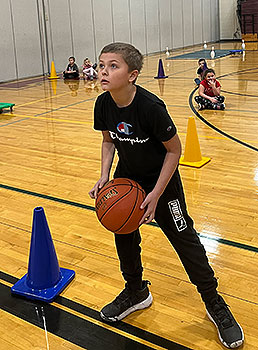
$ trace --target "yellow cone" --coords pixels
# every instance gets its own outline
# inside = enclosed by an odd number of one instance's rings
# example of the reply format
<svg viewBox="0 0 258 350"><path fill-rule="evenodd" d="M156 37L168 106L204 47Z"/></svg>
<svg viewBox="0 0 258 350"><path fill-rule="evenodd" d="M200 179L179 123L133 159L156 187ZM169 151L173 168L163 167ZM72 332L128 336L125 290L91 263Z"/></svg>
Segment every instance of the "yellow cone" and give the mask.
<svg viewBox="0 0 258 350"><path fill-rule="evenodd" d="M55 68L54 61L52 61L51 64L51 72L49 77L47 78L52 79L57 79L61 77L57 76Z"/></svg>
<svg viewBox="0 0 258 350"><path fill-rule="evenodd" d="M184 156L181 156L179 163L180 165L184 165L199 168L210 161L212 159L210 158L201 156L201 152L198 138L196 126L194 117L189 117L188 122L187 133L186 137L185 150Z"/></svg>
<svg viewBox="0 0 258 350"><path fill-rule="evenodd" d="M53 94L56 95L57 85L57 80L55 79L54 79L50 80L50 81L52 88Z"/></svg>

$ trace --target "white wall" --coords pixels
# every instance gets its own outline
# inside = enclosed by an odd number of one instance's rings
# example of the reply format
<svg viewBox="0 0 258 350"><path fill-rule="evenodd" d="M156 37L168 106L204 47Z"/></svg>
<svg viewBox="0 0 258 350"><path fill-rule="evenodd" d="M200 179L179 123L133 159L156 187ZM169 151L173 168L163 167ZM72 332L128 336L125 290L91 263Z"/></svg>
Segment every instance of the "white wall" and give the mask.
<svg viewBox="0 0 258 350"><path fill-rule="evenodd" d="M237 29L237 18L236 14L237 4L237 0L219 0L219 7L220 29L220 40L231 39L233 39L233 35Z"/></svg>
<svg viewBox="0 0 258 350"><path fill-rule="evenodd" d="M57 72L63 71L67 64L68 57L74 55L77 63L80 67L84 58L89 57L92 61L96 61L102 46L114 41L123 41L133 43L144 55L165 50L167 46L171 49L189 46L201 43L205 41L219 41L219 32L223 33L222 38L226 36L232 37L233 16L232 12L233 0L77 0L1 0L0 20L1 24L0 47L1 48L0 65L4 66L8 61L8 70L0 71L0 82L14 79L39 75L48 72L51 65L51 61L54 60ZM224 18L223 25L221 20L219 30L219 14Z"/></svg>

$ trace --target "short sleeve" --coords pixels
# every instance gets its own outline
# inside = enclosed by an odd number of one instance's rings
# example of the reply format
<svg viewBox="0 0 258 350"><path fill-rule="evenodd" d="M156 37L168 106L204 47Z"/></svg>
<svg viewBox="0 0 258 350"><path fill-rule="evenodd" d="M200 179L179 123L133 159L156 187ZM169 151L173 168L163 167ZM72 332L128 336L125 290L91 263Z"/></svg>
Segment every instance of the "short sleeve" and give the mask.
<svg viewBox="0 0 258 350"><path fill-rule="evenodd" d="M149 126L149 130L154 136L156 138L160 141L163 142L169 141L176 133L177 132L176 127L171 118L166 108L165 104L161 101L159 103L155 103L151 108L148 119Z"/></svg>
<svg viewBox="0 0 258 350"><path fill-rule="evenodd" d="M98 97L95 103L94 110L94 129L104 131L108 129L104 120L104 116L102 112L103 108L103 101L102 96L98 96Z"/></svg>

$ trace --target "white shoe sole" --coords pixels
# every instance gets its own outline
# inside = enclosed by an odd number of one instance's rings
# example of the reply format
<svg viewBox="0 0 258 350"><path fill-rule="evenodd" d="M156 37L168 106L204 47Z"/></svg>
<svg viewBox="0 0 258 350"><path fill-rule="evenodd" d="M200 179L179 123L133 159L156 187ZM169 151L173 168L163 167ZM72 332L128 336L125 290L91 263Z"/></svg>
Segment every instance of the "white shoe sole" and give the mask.
<svg viewBox="0 0 258 350"><path fill-rule="evenodd" d="M241 346L244 342L244 334L242 329L240 325L237 323L241 331L242 335L242 339L228 345L222 338L219 330L216 323L212 317L206 309L206 312L209 318L214 324L216 326L219 338L221 342L225 347L230 348L237 348Z"/></svg>
<svg viewBox="0 0 258 350"><path fill-rule="evenodd" d="M101 318L106 321L111 322L116 322L121 320L133 312L139 310L144 309L148 307L152 304L153 298L150 292L148 296L144 301L143 301L135 305L134 305L125 311L121 314L117 316L112 317L108 317L106 316L101 312L100 313Z"/></svg>

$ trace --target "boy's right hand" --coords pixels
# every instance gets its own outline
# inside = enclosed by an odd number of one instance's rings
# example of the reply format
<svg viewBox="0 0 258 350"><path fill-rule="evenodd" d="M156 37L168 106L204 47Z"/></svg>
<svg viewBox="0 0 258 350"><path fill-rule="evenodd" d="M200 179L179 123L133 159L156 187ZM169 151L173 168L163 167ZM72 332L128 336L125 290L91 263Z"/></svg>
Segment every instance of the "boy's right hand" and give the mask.
<svg viewBox="0 0 258 350"><path fill-rule="evenodd" d="M93 199L96 199L97 197L98 192L106 183L107 181L108 183L109 179L108 177L101 177L94 186L89 192L89 196Z"/></svg>

